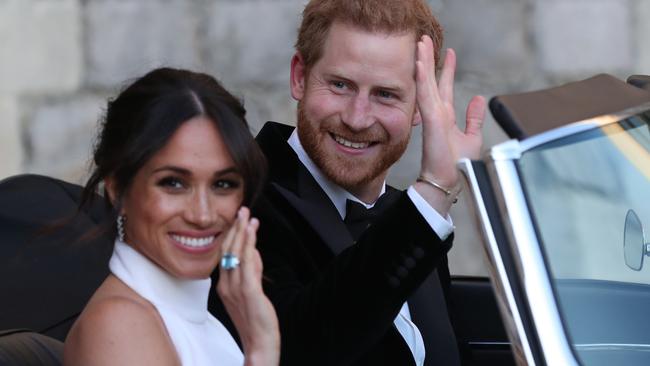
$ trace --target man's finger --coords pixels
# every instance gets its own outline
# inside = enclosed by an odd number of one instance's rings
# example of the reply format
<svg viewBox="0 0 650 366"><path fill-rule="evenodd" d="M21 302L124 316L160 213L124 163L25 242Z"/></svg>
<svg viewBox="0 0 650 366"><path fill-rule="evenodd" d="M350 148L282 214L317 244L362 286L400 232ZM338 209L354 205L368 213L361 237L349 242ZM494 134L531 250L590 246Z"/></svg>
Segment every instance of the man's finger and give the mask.
<svg viewBox="0 0 650 366"><path fill-rule="evenodd" d="M433 47L431 39L427 36L423 36L421 40L417 42L416 75L416 90L418 106L420 112L422 116L428 116L433 112L434 105L440 104L440 97L437 84L435 72L435 60Z"/></svg>
<svg viewBox="0 0 650 366"><path fill-rule="evenodd" d="M480 96L474 96L470 101L467 108L466 115L466 121L465 134L467 135L482 136L482 128L485 117L486 109L486 101L484 97Z"/></svg>
<svg viewBox="0 0 650 366"><path fill-rule="evenodd" d="M444 61L443 68L440 75L440 80L438 86L440 97L443 101L447 102L449 105L453 105L454 99L454 82L456 66L456 55L453 49L449 48L446 52Z"/></svg>

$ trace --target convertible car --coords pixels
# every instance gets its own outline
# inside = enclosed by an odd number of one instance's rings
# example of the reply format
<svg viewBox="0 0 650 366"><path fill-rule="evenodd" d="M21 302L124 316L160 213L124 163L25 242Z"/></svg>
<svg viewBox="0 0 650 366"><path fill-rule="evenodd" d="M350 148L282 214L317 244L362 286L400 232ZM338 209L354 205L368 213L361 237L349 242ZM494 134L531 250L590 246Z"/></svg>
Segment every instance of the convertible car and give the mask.
<svg viewBox="0 0 650 366"><path fill-rule="evenodd" d="M650 329L644 318L650 307L650 265L644 265L644 258L650 254L650 237L644 231L650 224L650 76L631 76L626 83L607 74L541 91L493 97L489 105L493 116L512 140L491 147L480 161L461 160L458 165L467 181L466 193L473 202L477 227L482 233L490 278L452 277L450 309L467 364L478 366L530 365L650 365ZM104 214L102 198L86 211L76 210L81 187L44 176L24 175L0 180L0 365L60 365L63 340L87 300L107 275L112 244L98 224Z"/></svg>
<svg viewBox="0 0 650 366"><path fill-rule="evenodd" d="M650 365L650 328L644 319L650 307L650 268L643 265L644 257L650 254L650 245L643 229L650 224L650 80L648 76L630 76L627 84L609 75L599 75L583 81L541 91L493 98L489 106L495 118L512 139L491 148L481 161L462 160L458 165L466 178L476 211L477 222L482 231L493 288L517 365L600 365Z"/></svg>

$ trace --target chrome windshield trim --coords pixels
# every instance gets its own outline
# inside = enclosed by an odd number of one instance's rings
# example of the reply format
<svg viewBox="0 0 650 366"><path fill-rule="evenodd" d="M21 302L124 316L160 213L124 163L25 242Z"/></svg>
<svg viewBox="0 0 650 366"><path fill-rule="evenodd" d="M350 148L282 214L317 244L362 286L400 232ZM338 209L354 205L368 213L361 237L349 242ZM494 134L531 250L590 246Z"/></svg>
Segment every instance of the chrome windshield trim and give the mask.
<svg viewBox="0 0 650 366"><path fill-rule="evenodd" d="M489 150L488 154L489 158L493 161L506 160L513 160L521 158L522 150L521 145L519 141L515 139L512 139L496 145Z"/></svg>
<svg viewBox="0 0 650 366"><path fill-rule="evenodd" d="M546 365L565 365L569 366L578 365L569 344L559 313L547 270L525 198L519 179L514 160L495 160L486 162L487 168L503 220L506 224L506 233L512 246L513 256L516 263L516 270L523 284L523 291L542 350ZM553 304L556 306L536 306L536 304Z"/></svg>
<svg viewBox="0 0 650 366"><path fill-rule="evenodd" d="M469 187L471 197L475 204L475 219L482 232L484 254L488 261L488 271L502 316L505 328L511 342L513 355L518 365L536 365L515 298L497 243L481 192L471 161L465 158L459 161L457 165L463 174Z"/></svg>
<svg viewBox="0 0 650 366"><path fill-rule="evenodd" d="M649 102L615 113L600 116L571 123L524 139L520 141L521 153L551 141L563 138L567 136L586 131L596 128L631 117L645 111L650 110L650 101Z"/></svg>
<svg viewBox="0 0 650 366"><path fill-rule="evenodd" d="M574 344L575 348L580 351L633 351L650 352L650 344L645 344L605 343L590 343L588 344Z"/></svg>

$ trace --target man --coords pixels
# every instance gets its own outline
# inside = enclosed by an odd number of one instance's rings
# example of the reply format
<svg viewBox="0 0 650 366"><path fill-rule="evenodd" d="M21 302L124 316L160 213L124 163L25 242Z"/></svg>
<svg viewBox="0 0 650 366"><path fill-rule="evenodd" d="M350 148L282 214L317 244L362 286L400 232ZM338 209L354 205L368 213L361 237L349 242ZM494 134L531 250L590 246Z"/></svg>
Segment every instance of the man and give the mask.
<svg viewBox="0 0 650 366"><path fill-rule="evenodd" d="M448 285L447 253L453 238L448 212L458 193L457 158L478 156L481 145L481 128L486 101L477 96L468 105L466 131L456 128L453 104L454 52L448 49L438 83L435 73L443 33L424 0L311 0L305 9L291 66L291 94L298 102L297 129L269 121L257 138L270 164L270 183L256 212L261 222L258 245L263 258L268 295L276 307L282 330L282 365L460 365L455 337L448 317L443 288ZM385 185L387 171L405 151L412 126L423 123L423 148L420 178L403 193ZM375 218L352 218L352 212L366 211L345 200L361 203L364 207L379 206L366 214Z"/></svg>

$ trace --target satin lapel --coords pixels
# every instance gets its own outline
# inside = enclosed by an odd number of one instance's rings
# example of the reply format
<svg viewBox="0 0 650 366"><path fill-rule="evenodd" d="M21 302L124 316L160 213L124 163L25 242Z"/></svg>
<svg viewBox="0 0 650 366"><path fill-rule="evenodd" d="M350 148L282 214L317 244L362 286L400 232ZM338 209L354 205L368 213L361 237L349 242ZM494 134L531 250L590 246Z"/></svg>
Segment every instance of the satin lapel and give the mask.
<svg viewBox="0 0 650 366"><path fill-rule="evenodd" d="M256 138L269 161L271 186L278 191L305 219L334 253L338 254L352 244L353 240L334 205L323 191L315 180L299 160L287 141L294 128L274 122L267 122Z"/></svg>
<svg viewBox="0 0 650 366"><path fill-rule="evenodd" d="M353 240L345 225L340 217L338 212L327 196L304 167L300 166L300 171L298 175L298 194L295 193L283 187L276 183L271 184L305 219L332 251L336 255L353 244Z"/></svg>
<svg viewBox="0 0 650 366"><path fill-rule="evenodd" d="M460 365L458 349L455 339L454 333L450 322L444 295L437 270L432 272L417 290L408 300L409 309L412 321L416 324L422 336L426 351L425 360L425 366L436 365Z"/></svg>

